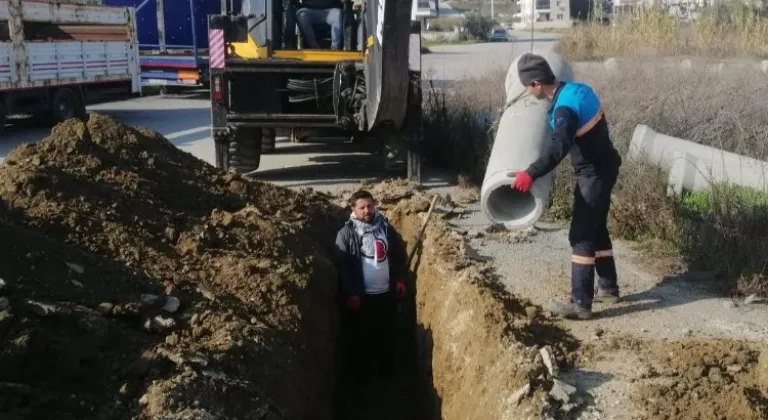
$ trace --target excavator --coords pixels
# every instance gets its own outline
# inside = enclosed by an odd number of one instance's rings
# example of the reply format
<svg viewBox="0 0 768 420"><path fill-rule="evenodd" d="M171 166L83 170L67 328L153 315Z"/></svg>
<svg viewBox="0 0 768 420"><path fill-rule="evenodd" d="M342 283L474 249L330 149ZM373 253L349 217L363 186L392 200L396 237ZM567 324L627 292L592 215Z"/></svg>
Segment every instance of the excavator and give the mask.
<svg viewBox="0 0 768 420"><path fill-rule="evenodd" d="M275 138L281 133L295 142L302 142L311 137L341 137L350 143L365 143L373 153L384 158L385 167L392 171L405 171L407 179L421 183L420 149L422 134L421 47L421 22L413 13L425 3L414 0L341 0L343 38L341 47L331 48L331 30L328 24L315 25L315 37L321 48L309 48L297 26L297 12L303 7L300 0L222 0L222 13L208 16L210 85L212 128L217 168L250 174L259 168L263 156L275 151Z"/></svg>

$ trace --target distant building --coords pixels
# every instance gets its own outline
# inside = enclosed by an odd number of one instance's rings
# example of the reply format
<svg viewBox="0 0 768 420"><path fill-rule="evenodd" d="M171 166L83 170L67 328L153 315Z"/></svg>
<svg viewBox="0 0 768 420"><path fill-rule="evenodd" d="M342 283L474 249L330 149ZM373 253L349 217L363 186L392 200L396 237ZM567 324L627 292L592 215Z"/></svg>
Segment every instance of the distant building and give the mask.
<svg viewBox="0 0 768 420"><path fill-rule="evenodd" d="M655 2L652 0L613 0L612 5L612 10L611 8L610 13L613 17L617 17L626 14L630 14L636 10L651 6Z"/></svg>
<svg viewBox="0 0 768 420"><path fill-rule="evenodd" d="M530 26L533 21L535 26L555 28L556 27L567 27L571 26L570 0L519 0L520 12L520 21L523 26Z"/></svg>
<svg viewBox="0 0 768 420"><path fill-rule="evenodd" d="M709 2L706 0L664 0L662 3L664 7L668 10L670 14L674 15L683 20L690 20L694 19L698 16L698 12L703 8L708 6Z"/></svg>

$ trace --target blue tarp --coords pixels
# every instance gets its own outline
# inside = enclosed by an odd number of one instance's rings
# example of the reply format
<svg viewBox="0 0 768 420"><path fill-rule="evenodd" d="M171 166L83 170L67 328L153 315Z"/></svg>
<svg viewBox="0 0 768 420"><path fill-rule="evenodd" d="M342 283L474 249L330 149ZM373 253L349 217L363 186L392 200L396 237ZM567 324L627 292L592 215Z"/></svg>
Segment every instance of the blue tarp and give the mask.
<svg viewBox="0 0 768 420"><path fill-rule="evenodd" d="M165 25L165 45L172 47L183 47L187 49L196 48L196 49L207 48L208 43L207 28L208 15L220 13L221 0L163 0L163 18ZM157 0L103 0L103 5L130 6L137 8L137 29L139 42L141 49L155 49L159 42L157 16ZM193 34L190 2L192 2L194 12L195 36Z"/></svg>

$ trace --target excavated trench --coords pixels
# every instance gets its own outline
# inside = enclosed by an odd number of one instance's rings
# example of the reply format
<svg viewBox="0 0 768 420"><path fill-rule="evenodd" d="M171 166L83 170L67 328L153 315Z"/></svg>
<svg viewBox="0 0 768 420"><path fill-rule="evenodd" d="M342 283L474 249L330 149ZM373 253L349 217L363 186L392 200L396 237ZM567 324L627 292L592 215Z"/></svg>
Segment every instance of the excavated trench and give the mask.
<svg viewBox="0 0 768 420"><path fill-rule="evenodd" d="M562 331L538 317L538 310L529 303L519 301L500 288L489 267L471 259L467 254L463 237L449 230L439 214L433 214L412 266L413 276L408 283L411 292L401 305L397 320L398 330L397 371L393 383L374 382L367 389L357 389L342 382L337 394L336 419L443 419L448 420L540 418L549 387L544 379L545 368L538 356L540 346L549 345L562 355L567 352ZM398 200L380 207L402 236L410 253L426 215L430 196L417 194L410 199Z"/></svg>

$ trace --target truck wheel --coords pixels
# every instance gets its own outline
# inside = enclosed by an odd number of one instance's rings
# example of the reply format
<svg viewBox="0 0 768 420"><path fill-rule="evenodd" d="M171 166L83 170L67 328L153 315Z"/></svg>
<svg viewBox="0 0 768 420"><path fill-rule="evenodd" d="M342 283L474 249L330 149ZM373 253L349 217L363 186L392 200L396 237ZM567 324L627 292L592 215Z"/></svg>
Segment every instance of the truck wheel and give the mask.
<svg viewBox="0 0 768 420"><path fill-rule="evenodd" d="M245 173L252 172L258 169L260 164L262 141L262 128L240 127L235 133L229 145L229 156L228 167L240 173Z"/></svg>
<svg viewBox="0 0 768 420"><path fill-rule="evenodd" d="M266 154L273 153L276 148L276 130L273 128L264 128L262 132L262 137L261 150L262 154Z"/></svg>
<svg viewBox="0 0 768 420"><path fill-rule="evenodd" d="M63 88L56 91L50 105L50 116L53 123L59 123L72 118L84 118L86 113L85 106L79 94L71 89Z"/></svg>

